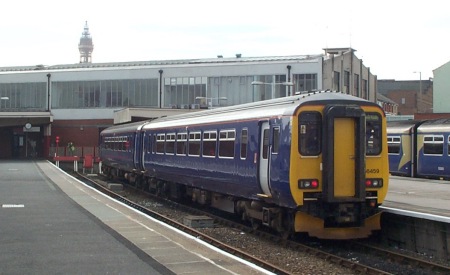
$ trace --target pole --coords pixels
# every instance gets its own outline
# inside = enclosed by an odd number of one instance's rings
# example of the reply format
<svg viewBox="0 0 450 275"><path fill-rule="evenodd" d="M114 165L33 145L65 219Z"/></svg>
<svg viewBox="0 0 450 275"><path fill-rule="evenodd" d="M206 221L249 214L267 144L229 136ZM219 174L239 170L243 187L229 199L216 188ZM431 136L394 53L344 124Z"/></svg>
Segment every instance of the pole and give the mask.
<svg viewBox="0 0 450 275"><path fill-rule="evenodd" d="M162 106L162 78L163 70L161 69L158 71L160 75L159 83L160 81L159 94L159 107L161 110Z"/></svg>
<svg viewBox="0 0 450 275"><path fill-rule="evenodd" d="M51 75L50 73L46 75L48 79L47 80L47 98L48 96L47 101L48 99L47 106L47 110L49 113L51 109L50 94L50 81Z"/></svg>
<svg viewBox="0 0 450 275"><path fill-rule="evenodd" d="M421 72L419 72L419 89L420 105L419 104L420 108L420 110L423 105L423 100L422 87L422 83ZM418 112L420 112L419 109Z"/></svg>

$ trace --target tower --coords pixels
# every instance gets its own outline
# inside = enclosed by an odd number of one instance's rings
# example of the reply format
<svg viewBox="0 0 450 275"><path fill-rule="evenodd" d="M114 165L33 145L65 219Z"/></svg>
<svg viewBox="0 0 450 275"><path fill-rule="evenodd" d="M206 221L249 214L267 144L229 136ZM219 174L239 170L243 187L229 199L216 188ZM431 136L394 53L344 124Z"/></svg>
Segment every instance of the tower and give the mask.
<svg viewBox="0 0 450 275"><path fill-rule="evenodd" d="M94 47L92 42L92 38L90 35L88 26L86 21L84 28L84 30L80 39L80 42L78 46L80 54L80 63L91 63L92 61L91 55Z"/></svg>

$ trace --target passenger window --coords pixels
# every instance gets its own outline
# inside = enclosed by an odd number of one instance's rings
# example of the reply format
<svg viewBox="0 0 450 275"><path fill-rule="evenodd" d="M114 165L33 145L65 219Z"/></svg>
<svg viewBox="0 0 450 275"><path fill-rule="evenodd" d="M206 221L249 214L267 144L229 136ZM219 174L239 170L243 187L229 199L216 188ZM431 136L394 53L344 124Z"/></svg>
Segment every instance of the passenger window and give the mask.
<svg viewBox="0 0 450 275"><path fill-rule="evenodd" d="M322 120L320 112L302 112L299 116L299 136L298 145L300 154L304 156L315 156L321 154L321 141L322 139L321 134Z"/></svg>
<svg viewBox="0 0 450 275"><path fill-rule="evenodd" d="M208 157L215 157L216 153L217 137L217 133L218 132L214 131L203 132L203 156Z"/></svg>
<svg viewBox="0 0 450 275"><path fill-rule="evenodd" d="M262 158L264 159L268 159L268 155L269 141L269 129L264 129L263 134L263 145Z"/></svg>
<svg viewBox="0 0 450 275"><path fill-rule="evenodd" d="M223 130L225 131L220 131L219 136L219 157L232 158L234 158L234 153L235 135L235 131L233 130Z"/></svg>
<svg viewBox="0 0 450 275"><path fill-rule="evenodd" d="M200 156L201 142L201 133L199 132L194 132L189 134L188 147L189 148L188 152L189 156Z"/></svg>
<svg viewBox="0 0 450 275"><path fill-rule="evenodd" d="M449 156L450 154L450 136L448 136L447 147L447 152Z"/></svg>
<svg viewBox="0 0 450 275"><path fill-rule="evenodd" d="M366 138L365 136L366 143L365 141L366 147L366 155L377 155L381 153L381 146L382 126L381 128L382 123L381 116L376 113L366 113L366 128L365 132Z"/></svg>
<svg viewBox="0 0 450 275"><path fill-rule="evenodd" d="M169 154L173 155L175 151L175 134L167 134L166 137L166 153Z"/></svg>
<svg viewBox="0 0 450 275"><path fill-rule="evenodd" d="M273 139L272 153L277 154L279 150L280 131L280 127L274 127L273 130L273 134L272 141Z"/></svg>
<svg viewBox="0 0 450 275"><path fill-rule="evenodd" d="M240 158L242 159L246 159L247 155L247 151L248 137L248 131L247 129L243 129L241 132L241 136L240 151Z"/></svg>
<svg viewBox="0 0 450 275"><path fill-rule="evenodd" d="M164 152L165 135L163 134L159 134L157 135L156 144L156 153L161 154L165 153Z"/></svg>
<svg viewBox="0 0 450 275"><path fill-rule="evenodd" d="M152 153L156 153L156 143L157 139L156 135L152 135L152 139L151 137L152 143Z"/></svg>
<svg viewBox="0 0 450 275"><path fill-rule="evenodd" d="M387 138L388 144L388 153L391 154L398 154L400 153L401 145L401 137L399 136L392 136Z"/></svg>
<svg viewBox="0 0 450 275"><path fill-rule="evenodd" d="M441 135L426 135L428 136L424 136L423 142L424 141L423 149L423 153L426 155L443 155L444 141L444 137Z"/></svg>
<svg viewBox="0 0 450 275"><path fill-rule="evenodd" d="M187 146L186 147L187 141L187 133L180 133L176 135L178 136L177 137L176 146L177 147L176 152L177 155L186 155L187 151L186 152Z"/></svg>

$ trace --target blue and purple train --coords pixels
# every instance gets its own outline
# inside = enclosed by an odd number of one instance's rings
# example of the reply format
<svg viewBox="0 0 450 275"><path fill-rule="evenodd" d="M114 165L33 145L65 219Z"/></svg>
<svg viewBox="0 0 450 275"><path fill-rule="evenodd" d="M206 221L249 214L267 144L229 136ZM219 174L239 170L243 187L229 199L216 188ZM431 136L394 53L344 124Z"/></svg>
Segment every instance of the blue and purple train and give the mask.
<svg viewBox="0 0 450 275"><path fill-rule="evenodd" d="M164 196L190 200L236 214L256 227L267 226L285 235L301 232L324 239L341 239L364 238L380 228L380 214L378 207L383 201L387 193L389 173L385 114L379 106L371 102L345 94L327 91L306 94L161 118L150 121L114 126L101 132L101 156L103 173L112 177L121 177L138 186Z"/></svg>
<svg viewBox="0 0 450 275"><path fill-rule="evenodd" d="M450 119L438 119L434 120L418 121L413 120L388 122L388 131L389 164L391 174L396 175L410 177L418 177L444 179L450 179Z"/></svg>

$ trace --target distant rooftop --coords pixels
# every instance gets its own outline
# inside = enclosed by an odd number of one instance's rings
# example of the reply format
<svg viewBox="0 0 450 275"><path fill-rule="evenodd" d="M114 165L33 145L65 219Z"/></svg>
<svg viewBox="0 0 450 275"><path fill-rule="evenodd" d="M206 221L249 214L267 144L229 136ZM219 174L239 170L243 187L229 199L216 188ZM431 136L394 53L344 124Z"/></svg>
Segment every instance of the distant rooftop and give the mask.
<svg viewBox="0 0 450 275"><path fill-rule="evenodd" d="M322 54L314 55L303 55L281 56L253 57L243 57L240 53L233 57L225 57L219 56L216 58L194 59L166 60L142 61L113 62L107 63L79 63L55 65L16 66L10 67L0 67L0 72L28 71L41 70L57 70L72 69L95 68L120 67L158 66L169 65L179 65L217 63L217 64L224 63L233 63L240 62L244 63L257 62L266 62L270 61L274 62L279 61L303 61L314 60L323 56Z"/></svg>

